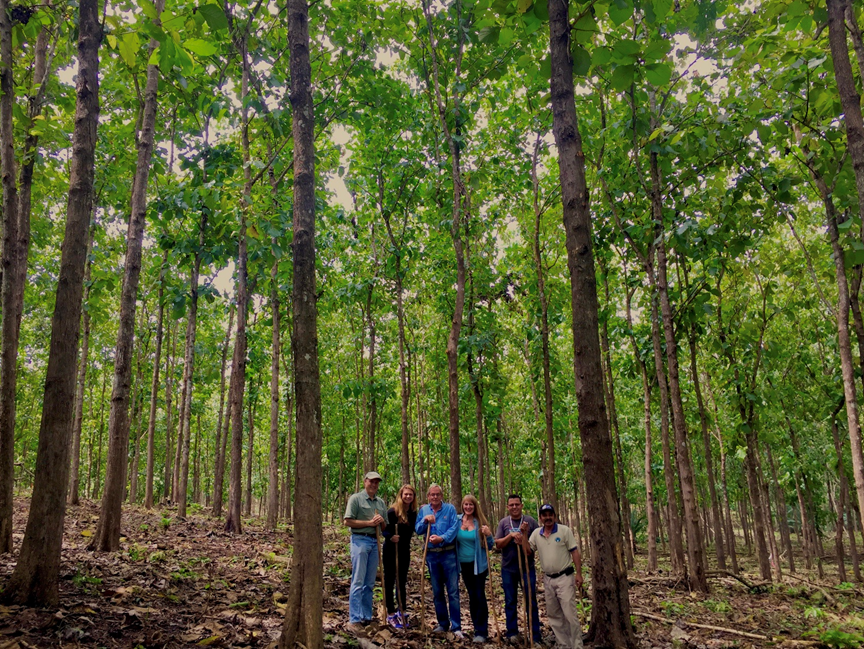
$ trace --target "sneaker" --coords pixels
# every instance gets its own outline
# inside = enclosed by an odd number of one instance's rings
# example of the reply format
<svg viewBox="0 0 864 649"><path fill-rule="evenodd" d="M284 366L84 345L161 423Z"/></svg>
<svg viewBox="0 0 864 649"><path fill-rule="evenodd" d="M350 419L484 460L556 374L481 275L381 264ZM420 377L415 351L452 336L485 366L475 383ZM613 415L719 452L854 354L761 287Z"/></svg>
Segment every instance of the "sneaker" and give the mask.
<svg viewBox="0 0 864 649"><path fill-rule="evenodd" d="M505 637L505 643L513 645L521 645L521 639L519 634L515 634Z"/></svg>
<svg viewBox="0 0 864 649"><path fill-rule="evenodd" d="M387 623L395 629L402 629L404 628L398 613L391 614L387 618Z"/></svg>
<svg viewBox="0 0 864 649"><path fill-rule="evenodd" d="M345 627L348 632L355 635L365 635L365 630L363 625L359 622L353 622L355 623L350 623Z"/></svg>
<svg viewBox="0 0 864 649"><path fill-rule="evenodd" d="M464 639L464 635L462 631L460 630L455 630L453 633L456 638L462 640L460 639Z"/></svg>
<svg viewBox="0 0 864 649"><path fill-rule="evenodd" d="M477 644L481 644L486 642L487 638L483 636L479 635L475 635L472 640L473 643Z"/></svg>
<svg viewBox="0 0 864 649"><path fill-rule="evenodd" d="M408 629L410 625L409 624L409 615L403 612L401 613L397 613L398 617L403 629Z"/></svg>
<svg viewBox="0 0 864 649"><path fill-rule="evenodd" d="M444 633L447 631L442 625L438 624L433 628L432 633Z"/></svg>

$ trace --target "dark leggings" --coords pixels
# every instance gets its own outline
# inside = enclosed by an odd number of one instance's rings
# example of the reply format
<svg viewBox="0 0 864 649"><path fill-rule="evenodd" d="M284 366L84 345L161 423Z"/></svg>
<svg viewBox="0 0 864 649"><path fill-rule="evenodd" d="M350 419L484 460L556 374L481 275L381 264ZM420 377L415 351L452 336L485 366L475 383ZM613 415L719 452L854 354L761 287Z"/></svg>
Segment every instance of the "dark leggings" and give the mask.
<svg viewBox="0 0 864 649"><path fill-rule="evenodd" d="M386 540L383 553L383 558L385 585L385 598L388 615L398 611L394 594L394 589L396 582L396 544ZM401 543L399 550L399 579L398 590L402 611L406 611L406 590L407 578L410 565L410 546L406 543L403 548Z"/></svg>
<svg viewBox="0 0 864 649"><path fill-rule="evenodd" d="M461 573L469 599L470 613L475 636L488 637L488 607L485 588L488 571L484 571L478 575L474 575L474 563L461 563Z"/></svg>

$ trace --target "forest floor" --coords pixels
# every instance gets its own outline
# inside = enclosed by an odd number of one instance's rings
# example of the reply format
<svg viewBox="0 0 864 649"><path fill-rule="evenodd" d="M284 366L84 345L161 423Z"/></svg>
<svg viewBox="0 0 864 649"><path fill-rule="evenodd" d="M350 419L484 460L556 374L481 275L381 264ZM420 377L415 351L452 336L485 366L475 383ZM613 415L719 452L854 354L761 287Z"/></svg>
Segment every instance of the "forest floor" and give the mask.
<svg viewBox="0 0 864 649"><path fill-rule="evenodd" d="M281 630L291 557L291 531L265 532L259 519L247 519L243 536L224 534L220 522L199 510L180 522L171 509L148 511L137 507L124 509L122 550L116 553L97 553L86 550L98 520L98 504L85 501L67 509L60 588L61 608L52 610L0 606L0 649L35 647L181 647L185 646L266 647L273 645ZM805 581L789 579L782 584L753 590L733 578L713 577L709 596L688 592L685 584L640 570L631 570L631 600L640 646L648 649L672 647L710 649L723 647L802 646L864 647L864 587L819 582L810 574ZM346 632L350 567L346 531L337 527L325 527L325 570L324 629L327 649L352 649L359 641ZM369 643L388 648L432 649L457 643L451 635L425 638L419 630L395 632L371 624L362 649L373 649ZM20 498L15 509L15 545L20 547L29 501ZM414 584L411 602L415 617L420 607L416 584L420 561L419 552L414 555L410 583ZM752 557L744 557L742 574L749 583L757 583ZM5 582L15 563L8 557L0 558L0 584ZM498 574L492 574L498 598L497 615L503 615ZM430 590L426 584L427 615L433 626ZM463 626L470 630L467 602L463 602ZM540 595L541 619L546 619ZM834 566L826 567L828 580ZM555 645L550 633L547 646Z"/></svg>

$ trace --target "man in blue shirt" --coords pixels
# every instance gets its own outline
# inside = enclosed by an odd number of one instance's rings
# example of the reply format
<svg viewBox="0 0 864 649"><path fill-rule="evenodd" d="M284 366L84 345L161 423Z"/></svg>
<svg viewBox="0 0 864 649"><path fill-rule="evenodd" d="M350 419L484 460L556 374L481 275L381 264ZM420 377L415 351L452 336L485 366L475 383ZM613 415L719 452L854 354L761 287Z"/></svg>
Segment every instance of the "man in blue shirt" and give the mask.
<svg viewBox="0 0 864 649"><path fill-rule="evenodd" d="M428 504L422 506L418 514L415 530L417 534L425 537L428 526L430 531L426 562L429 570L438 625L433 629L433 633L440 633L452 630L457 638L462 638L458 582L459 567L455 541L459 525L458 515L453 504L443 502L443 493L440 485L432 484L427 491Z"/></svg>

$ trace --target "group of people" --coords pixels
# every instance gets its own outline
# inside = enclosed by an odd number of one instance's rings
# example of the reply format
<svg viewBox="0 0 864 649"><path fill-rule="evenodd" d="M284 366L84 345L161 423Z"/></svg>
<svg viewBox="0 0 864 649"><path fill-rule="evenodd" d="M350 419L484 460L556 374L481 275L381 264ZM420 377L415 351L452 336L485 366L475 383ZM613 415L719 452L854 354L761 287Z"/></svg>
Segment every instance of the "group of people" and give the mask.
<svg viewBox="0 0 864 649"><path fill-rule="evenodd" d="M384 587L388 624L398 629L409 627L406 596L412 535L423 538L426 564L430 578L437 624L432 633L450 632L463 639L459 591L460 573L467 593L475 643L485 643L489 635L489 618L486 585L489 574L489 550L501 551L501 583L505 599L506 641L519 642L518 603L519 589L530 605L526 605L528 625L535 645L543 645L536 593L535 554L543 570L547 618L561 649L582 649L582 638L576 596L582 585L581 555L571 529L558 523L553 505L544 503L539 510L540 524L523 510L522 497L512 493L507 500L508 515L499 521L494 536L475 496L467 495L461 501L461 513L451 504L444 501L441 486L434 484L427 490L427 503L419 508L414 488L406 484L401 487L390 509L377 494L382 476L373 471L364 476L364 489L348 498L344 519L351 532L352 575L349 599L349 630L360 633L373 619L373 594L380 552L383 557Z"/></svg>

